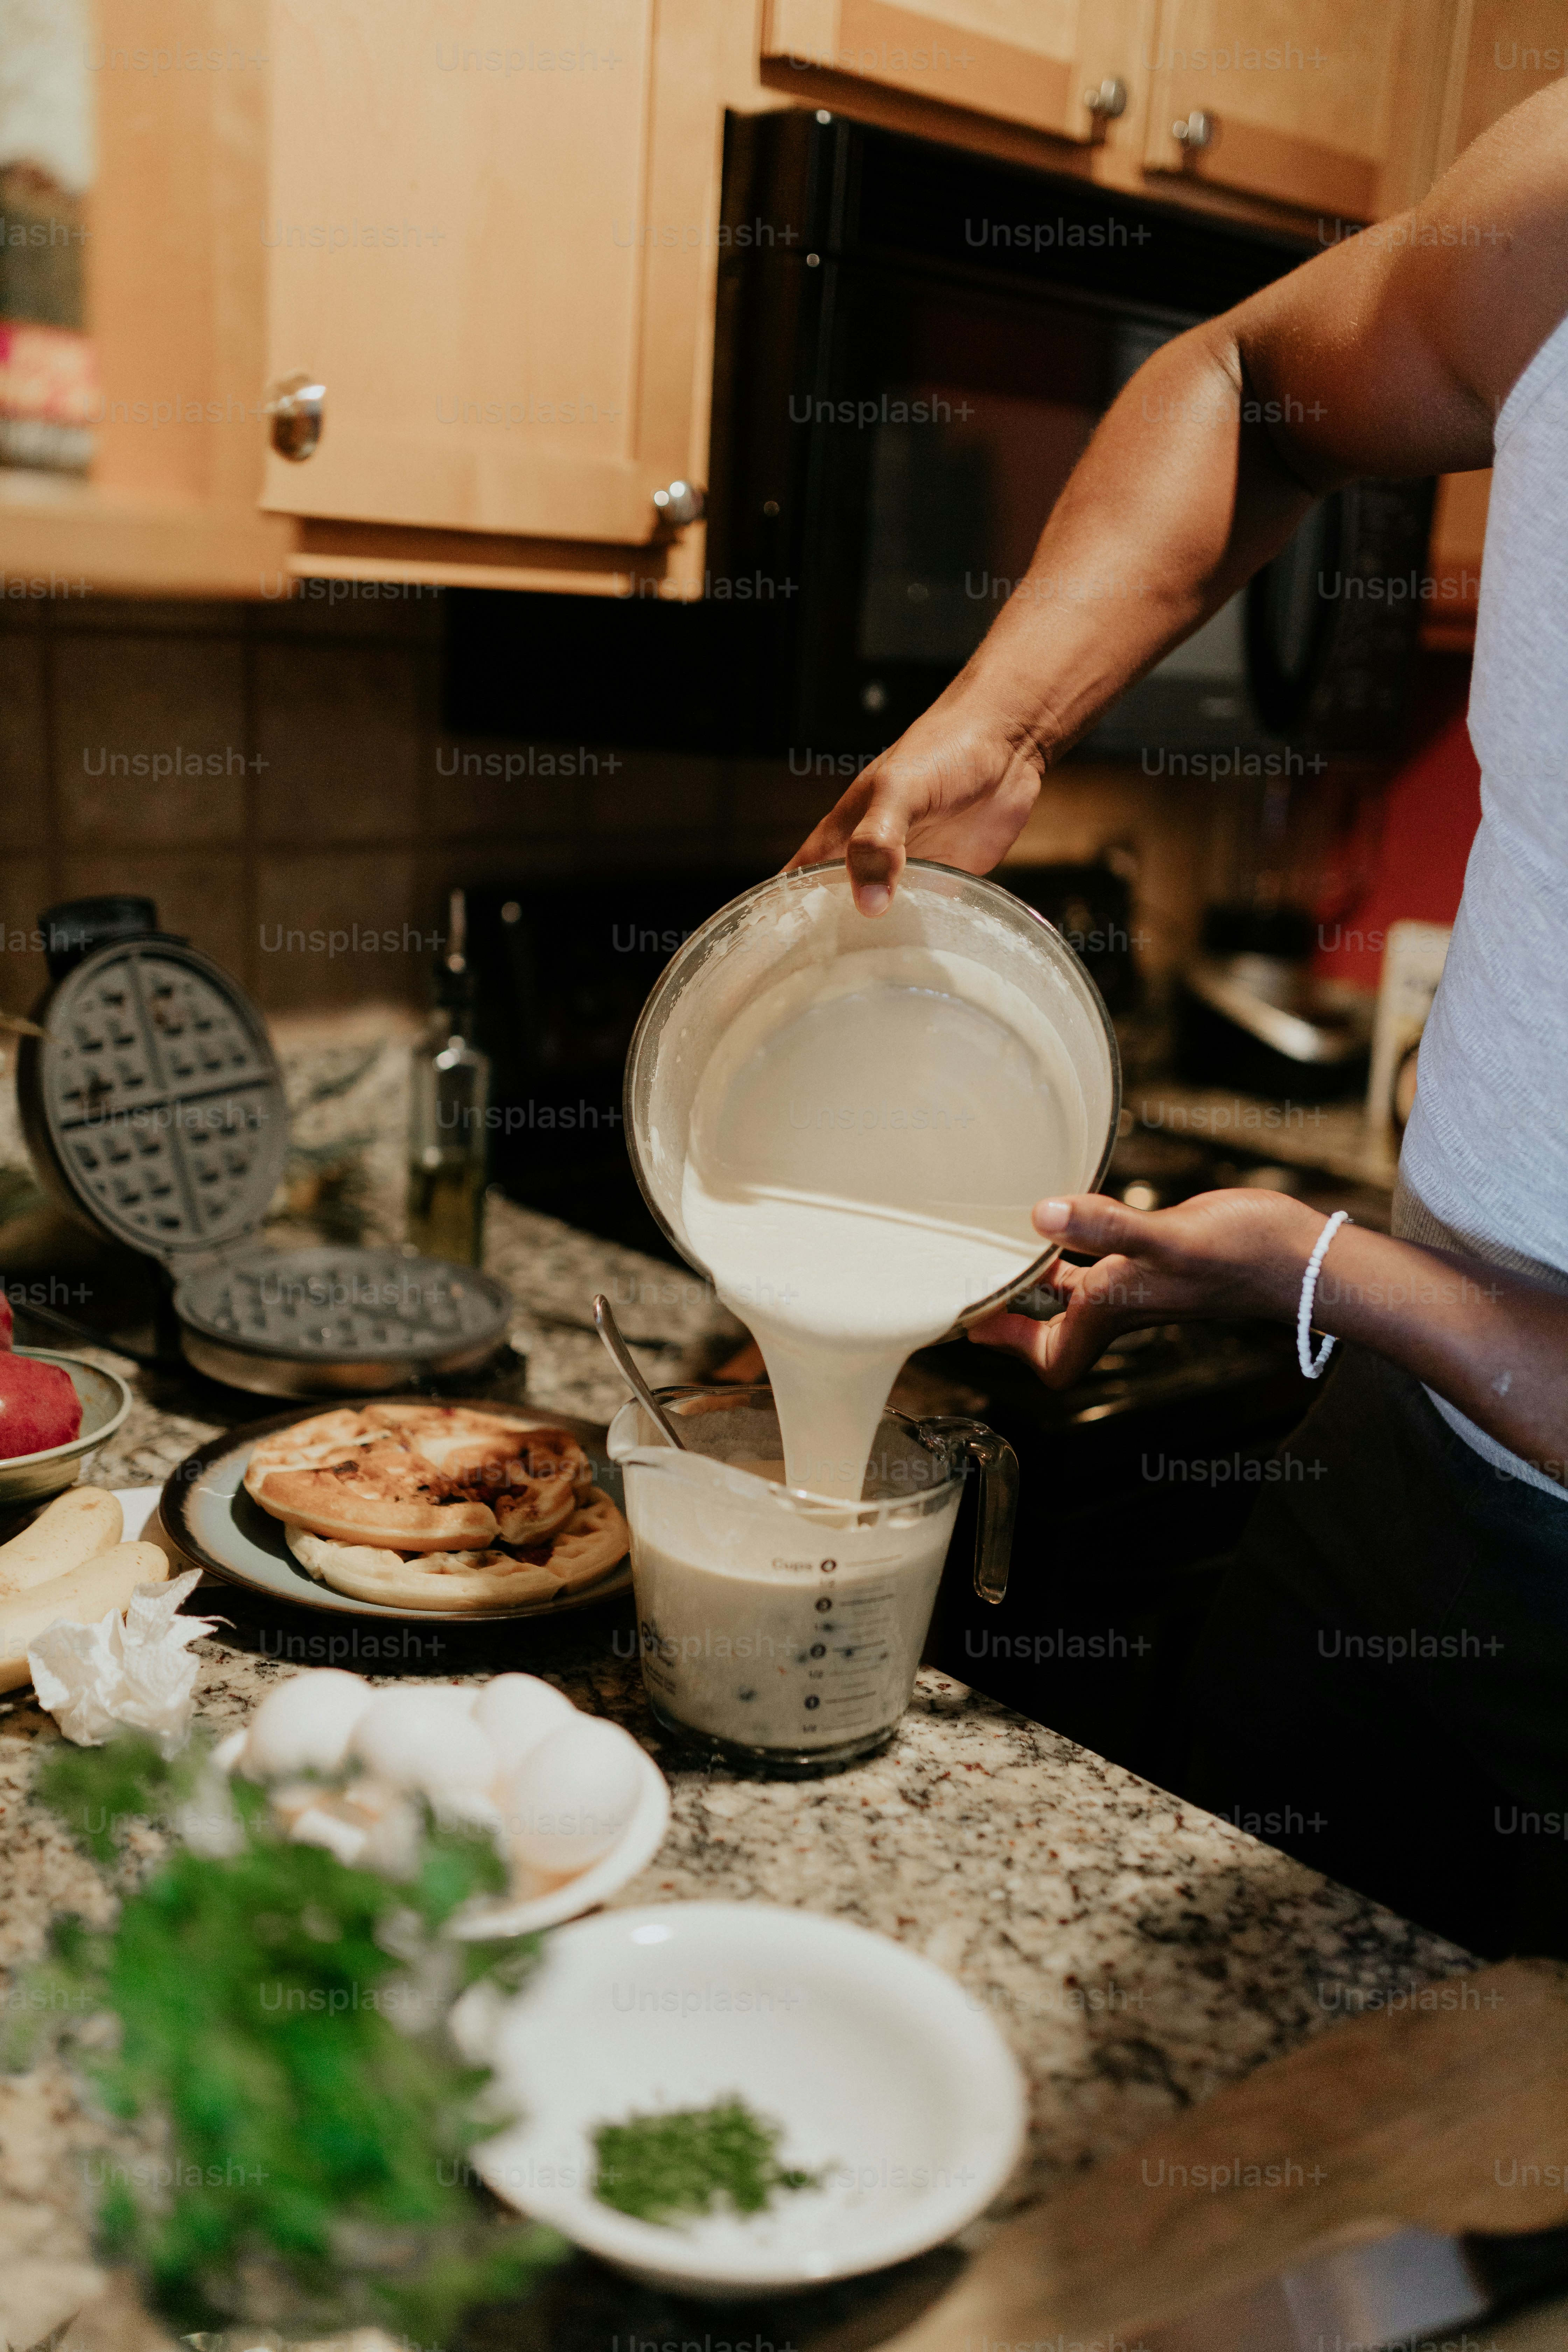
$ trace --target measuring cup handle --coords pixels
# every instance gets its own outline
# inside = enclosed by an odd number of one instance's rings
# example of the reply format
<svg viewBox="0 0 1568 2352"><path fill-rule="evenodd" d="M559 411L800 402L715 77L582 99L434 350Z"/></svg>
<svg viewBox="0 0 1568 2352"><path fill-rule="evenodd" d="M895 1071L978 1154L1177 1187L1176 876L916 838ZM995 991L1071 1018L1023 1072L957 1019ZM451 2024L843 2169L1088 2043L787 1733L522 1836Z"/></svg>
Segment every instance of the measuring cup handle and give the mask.
<svg viewBox="0 0 1568 2352"><path fill-rule="evenodd" d="M971 1419L943 1416L923 1423L919 1430L922 1441L937 1443L962 1453L979 1469L979 1487L973 1577L975 1595L992 1604L1000 1603L1005 1596L1018 1497L1019 1470L1014 1448L995 1432Z"/></svg>

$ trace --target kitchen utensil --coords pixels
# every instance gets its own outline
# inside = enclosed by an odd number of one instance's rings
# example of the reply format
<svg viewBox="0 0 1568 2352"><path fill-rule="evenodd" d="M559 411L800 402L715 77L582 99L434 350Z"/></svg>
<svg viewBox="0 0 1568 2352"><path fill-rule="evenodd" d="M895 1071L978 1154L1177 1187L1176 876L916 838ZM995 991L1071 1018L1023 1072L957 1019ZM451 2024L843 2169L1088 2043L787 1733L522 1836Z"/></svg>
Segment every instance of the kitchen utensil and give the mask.
<svg viewBox="0 0 1568 2352"><path fill-rule="evenodd" d="M668 1415L640 1371L617 1326L607 1297L601 1294L595 1297L593 1310L595 1327L616 1367L668 1444L679 1450L687 1444L675 1421Z"/></svg>
<svg viewBox="0 0 1568 2352"><path fill-rule="evenodd" d="M24 1039L17 1055L17 1090L26 1140L38 1174L65 1210L159 1264L170 1281L184 1354L210 1377L263 1394L314 1396L398 1387L417 1377L453 1373L483 1363L505 1339L511 1303L504 1286L476 1270L429 1258L343 1246L274 1252L257 1239L289 1152L289 1118L282 1081L259 1013L230 975L184 941L147 929L150 902L128 900L50 908L46 918L55 987L37 1010L48 1036Z"/></svg>
<svg viewBox="0 0 1568 2352"><path fill-rule="evenodd" d="M0 1507L41 1502L76 1482L83 1459L121 1428L132 1405L131 1392L121 1379L80 1357L29 1348L16 1348L14 1354L59 1367L70 1378L83 1409L79 1434L64 1444L0 1460Z"/></svg>
<svg viewBox="0 0 1568 2352"><path fill-rule="evenodd" d="M1247 2077L1005 2226L949 2294L886 2343L886 2352L959 2352L982 2341L1141 2340L1168 2352L1315 2352L1325 2343L1384 2343L1456 2326L1563 2274L1563 2117L1568 2085L1568 1968L1555 1961L1516 1960L1439 1983L1377 1996L1380 2005Z"/></svg>
<svg viewBox="0 0 1568 2352"><path fill-rule="evenodd" d="M1267 917L1225 908L1211 909L1205 921L1204 951L1184 971L1177 1004L1177 1063L1184 1075L1195 1083L1231 1085L1262 1094L1317 1099L1344 1091L1365 1069L1373 1028L1373 1002L1366 992L1342 981L1314 976L1309 966L1314 927L1300 910L1281 909Z"/></svg>
<svg viewBox="0 0 1568 2352"><path fill-rule="evenodd" d="M647 1002L626 1059L625 1123L628 1151L649 1208L683 1257L707 1276L683 1229L681 1190L692 1106L707 1049L759 989L805 965L860 948L924 947L963 954L1017 987L1047 1017L1061 1041L1080 1096L1076 1165L1053 1179L1064 1192L1092 1192L1103 1173L1117 1133L1121 1083L1118 1048L1104 1003L1077 957L1046 920L998 884L917 858L906 866L892 908L871 928L855 910L844 866L823 864L778 876L747 891L711 918L675 952ZM958 1323L964 1327L1040 1278L1054 1254L1047 1249L1007 1286L964 1307Z"/></svg>
<svg viewBox="0 0 1568 2352"><path fill-rule="evenodd" d="M489 1611L402 1610L342 1594L310 1578L288 1549L282 1524L261 1510L243 1486L243 1475L257 1439L304 1419L312 1408L298 1406L289 1411L222 1433L193 1450L171 1475L163 1491L159 1518L174 1549L226 1581L243 1586L273 1601L330 1615L385 1619L406 1624L525 1620L596 1604L626 1590L631 1582L629 1562L617 1563L598 1582L554 1600ZM620 1469L605 1452L604 1426L569 1415L539 1412L537 1425L569 1429L582 1442L593 1463L595 1482L620 1506L622 1488ZM339 1654L311 1650L309 1663L341 1663ZM490 1400L463 1397L461 1403L483 1411ZM492 1408L516 1416L516 1403L495 1401ZM375 1655L370 1648L342 1654L346 1658ZM350 1408L374 1399L344 1399Z"/></svg>
<svg viewBox="0 0 1568 2352"><path fill-rule="evenodd" d="M512 1304L503 1285L476 1269L392 1249L322 1246L285 1251L264 1249L183 1276L174 1295L184 1353L196 1368L226 1383L268 1395L341 1398L343 1392L399 1388L415 1380L456 1374L482 1365L505 1339Z"/></svg>
<svg viewBox="0 0 1568 2352"><path fill-rule="evenodd" d="M889 1408L879 1425L861 1504L827 1499L783 1485L782 1440L770 1389L690 1387L660 1392L687 1437L682 1453L659 1443L641 1404L628 1402L611 1426L607 1447L624 1471L645 1685L656 1717L741 1768L791 1777L833 1769L887 1744L907 1706L959 1505L966 1461L981 1473L974 1571L976 1589L994 1602L1005 1596L1018 1476L1013 1449L980 1423L951 1417L919 1423Z"/></svg>
<svg viewBox="0 0 1568 2352"><path fill-rule="evenodd" d="M456 1940L475 1941L531 1935L596 1909L648 1864L663 1841L670 1817L669 1786L652 1758L639 1748L639 1781L637 1803L615 1847L598 1861L545 1893L521 1896L503 1895L462 1910L452 1917L444 1931ZM226 1773L235 1770L247 1735L245 1727L222 1741L213 1751L213 1762Z"/></svg>
<svg viewBox="0 0 1568 2352"><path fill-rule="evenodd" d="M915 1952L842 1920L762 1904L694 1903L614 1911L556 1932L528 1987L489 2019L484 2050L524 2119L473 2152L474 2166L494 2191L618 2267L683 2294L716 2295L814 2286L902 2261L952 2236L993 2200L1011 2174L1024 2141L1025 2093L1018 2067L988 2015L947 1975ZM823 2173L819 2188L781 2194L756 2216L717 2213L673 2228L628 2217L593 2196L595 2127L637 2114L704 2105L740 2092L756 2115L782 2126L781 2161Z"/></svg>

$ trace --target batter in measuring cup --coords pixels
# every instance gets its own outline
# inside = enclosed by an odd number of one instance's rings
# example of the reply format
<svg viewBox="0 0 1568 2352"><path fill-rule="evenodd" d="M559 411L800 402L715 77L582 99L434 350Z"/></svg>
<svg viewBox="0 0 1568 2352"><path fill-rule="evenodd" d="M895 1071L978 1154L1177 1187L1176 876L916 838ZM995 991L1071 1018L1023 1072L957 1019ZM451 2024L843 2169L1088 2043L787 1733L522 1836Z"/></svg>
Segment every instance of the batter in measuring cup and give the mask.
<svg viewBox="0 0 1568 2352"><path fill-rule="evenodd" d="M711 1270L720 1297L751 1328L763 1349L779 1412L788 1483L823 1496L859 1499L877 1423L905 1359L951 1328L961 1310L1016 1280L1040 1254L1029 1204L1080 1164L1085 1115L1080 1090L1055 1029L1021 991L973 960L942 950L870 947L794 971L752 1001L713 1050L697 1088L682 1191L682 1221L696 1255Z"/></svg>
<svg viewBox="0 0 1568 2352"><path fill-rule="evenodd" d="M757 1749L805 1751L864 1739L893 1726L908 1702L956 1512L957 1499L923 1516L908 1508L870 1526L812 1524L774 1507L752 1507L689 1477L665 1477L635 1469L633 1547L644 1676L657 1708L685 1728Z"/></svg>

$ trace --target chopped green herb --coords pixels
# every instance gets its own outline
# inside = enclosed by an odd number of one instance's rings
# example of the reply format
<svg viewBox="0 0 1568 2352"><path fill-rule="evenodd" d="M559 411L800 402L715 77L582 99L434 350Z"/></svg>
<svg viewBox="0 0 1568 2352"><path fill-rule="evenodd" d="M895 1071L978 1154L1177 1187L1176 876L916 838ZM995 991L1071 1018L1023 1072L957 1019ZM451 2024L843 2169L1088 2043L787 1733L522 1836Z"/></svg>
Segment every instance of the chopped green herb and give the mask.
<svg viewBox="0 0 1568 2352"><path fill-rule="evenodd" d="M680 2216L708 2214L721 2199L741 2214L763 2210L776 2190L799 2190L818 2185L820 2175L779 2165L775 2153L781 2128L756 2116L738 2095L704 2108L635 2116L623 2123L601 2125L593 2136L597 2165L594 2194L600 2200L637 2219L667 2224Z"/></svg>

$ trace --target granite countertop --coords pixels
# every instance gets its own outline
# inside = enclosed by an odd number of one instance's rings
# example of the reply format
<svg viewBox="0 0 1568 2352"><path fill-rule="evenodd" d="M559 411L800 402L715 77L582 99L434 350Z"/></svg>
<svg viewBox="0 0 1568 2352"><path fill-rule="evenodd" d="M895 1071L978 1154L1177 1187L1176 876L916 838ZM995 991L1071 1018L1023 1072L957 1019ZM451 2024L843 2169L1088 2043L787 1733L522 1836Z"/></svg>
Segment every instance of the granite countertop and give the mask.
<svg viewBox="0 0 1568 2352"><path fill-rule="evenodd" d="M628 1602L516 1633L501 1664L549 1675L581 1705L623 1720L660 1760L675 1792L671 1831L653 1864L615 1899L623 1905L714 1897L770 1902L834 1914L910 1945L952 1973L993 2017L1025 2067L1033 2095L1029 2149L1005 2202L1046 2193L1266 2059L1283 2054L1365 1998L1470 1969L1470 1956L1049 1731L927 1671L893 1746L880 1756L816 1782L741 1781L671 1753L643 1704ZM515 1342L530 1355L529 1399L544 1408L606 1419L624 1394L586 1322L592 1291L609 1289L650 1373L662 1381L701 1376L737 1331L694 1278L503 1202L492 1203L489 1255L519 1302ZM65 2067L55 2062L0 2082L0 2341L24 2352L99 2291L74 2161L93 2131ZM752 2337L801 2347L866 2297L867 2289L826 2291L763 2309L684 2305L574 2257L535 2300L475 2341L520 2352L602 2352L612 2336ZM39 1748L59 1735L25 1693L0 1707L0 1962L12 1969L38 1954L51 1913L112 1916L110 1886L26 1794ZM158 1484L194 1444L251 1411L229 1392L122 1365L137 1393L132 1413L91 1474L107 1486ZM258 1651L220 1634L200 1643L199 1710L216 1733L233 1727L294 1664ZM386 1133L393 1082L384 1069L375 1125ZM456 1654L432 1662L444 1680L473 1663ZM928 2294L947 2274L933 2256Z"/></svg>

